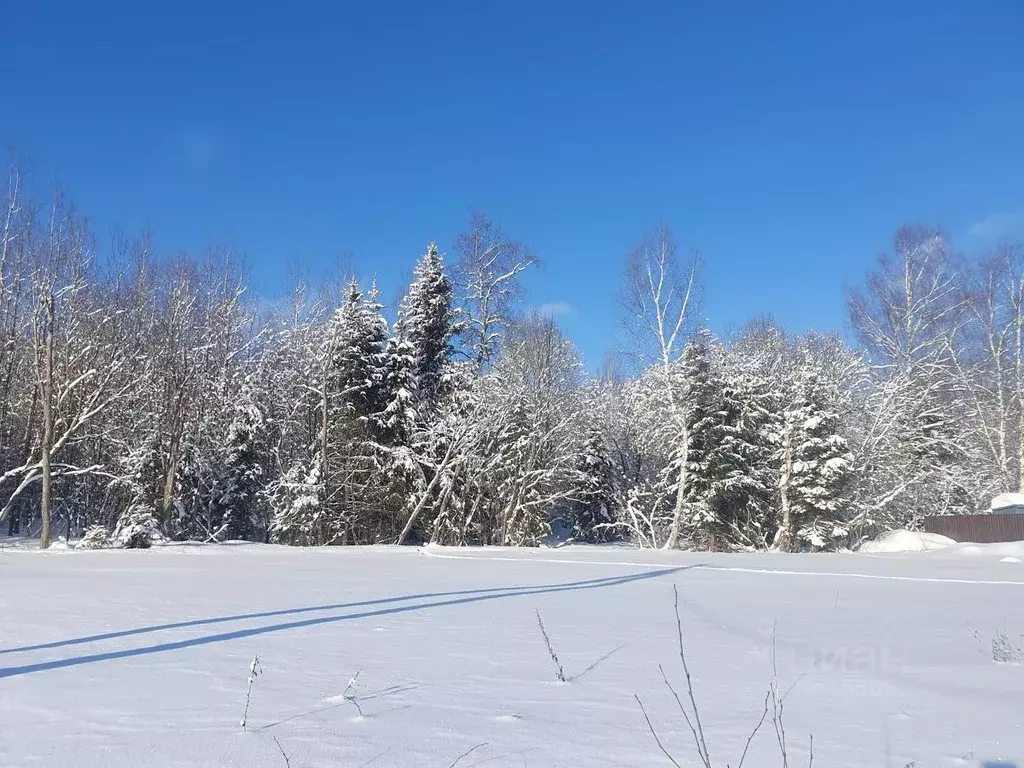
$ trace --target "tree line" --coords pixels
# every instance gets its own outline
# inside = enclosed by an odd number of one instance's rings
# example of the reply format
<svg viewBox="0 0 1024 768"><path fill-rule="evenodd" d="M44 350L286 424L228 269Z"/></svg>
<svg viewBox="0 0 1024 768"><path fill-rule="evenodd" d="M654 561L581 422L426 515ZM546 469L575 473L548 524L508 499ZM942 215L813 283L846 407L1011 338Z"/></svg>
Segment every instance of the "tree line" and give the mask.
<svg viewBox="0 0 1024 768"><path fill-rule="evenodd" d="M247 293L243 264L228 251L212 249L201 256L156 254L150 236L119 237L102 249L87 222L60 194L43 204L31 199L16 168L0 201L0 519L9 534L38 534L44 548L57 536L82 537L86 546L147 546L155 539L218 541L240 539L301 545L392 543L534 546L554 534L580 542L627 541L642 547L800 550L849 548L885 529L915 526L927 514L980 512L995 493L1020 490L1024 479L1024 250L1008 243L981 257L964 258L938 229L907 225L847 301L852 342L835 333L789 334L769 318L757 317L726 338L715 338L701 322L702 255L681 252L668 228L658 226L626 255L616 305L623 321L623 343L597 376L588 373L574 344L552 318L526 310L521 275L538 262L531 250L476 213L445 257L433 242L419 260L392 321L373 282L295 280L289 296L271 307Z"/></svg>

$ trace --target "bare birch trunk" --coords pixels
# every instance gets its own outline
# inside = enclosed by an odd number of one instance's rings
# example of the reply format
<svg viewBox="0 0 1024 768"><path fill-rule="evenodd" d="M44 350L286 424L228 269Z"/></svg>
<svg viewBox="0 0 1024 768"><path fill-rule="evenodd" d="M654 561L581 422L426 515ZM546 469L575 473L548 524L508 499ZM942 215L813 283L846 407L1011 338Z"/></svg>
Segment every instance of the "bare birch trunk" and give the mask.
<svg viewBox="0 0 1024 768"><path fill-rule="evenodd" d="M791 505L789 493L792 474L793 457L792 452L792 424L787 423L783 433L783 462L780 479L780 509L782 516L782 521L775 537L775 545L780 549L787 552L792 551L794 538Z"/></svg>
<svg viewBox="0 0 1024 768"><path fill-rule="evenodd" d="M688 476L689 434L684 420L682 431L682 449L673 519L668 538L663 549L678 549L681 533L682 517L685 510L685 498Z"/></svg>
<svg viewBox="0 0 1024 768"><path fill-rule="evenodd" d="M44 300L42 323L43 344L40 377L40 394L43 422L40 452L41 490L41 507L42 527L40 539L40 549L49 548L51 535L51 506L52 486L51 457L54 421L52 395L53 389L53 371L54 353L53 346L54 318L54 299L51 292Z"/></svg>

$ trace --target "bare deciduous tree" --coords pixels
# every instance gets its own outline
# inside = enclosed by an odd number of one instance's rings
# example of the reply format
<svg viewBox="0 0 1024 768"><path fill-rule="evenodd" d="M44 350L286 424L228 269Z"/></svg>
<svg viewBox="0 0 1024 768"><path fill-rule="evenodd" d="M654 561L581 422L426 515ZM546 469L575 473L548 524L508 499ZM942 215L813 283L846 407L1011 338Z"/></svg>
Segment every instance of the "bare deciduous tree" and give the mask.
<svg viewBox="0 0 1024 768"><path fill-rule="evenodd" d="M702 270L702 255L694 251L687 260L680 258L674 236L665 225L659 225L652 234L642 239L627 258L620 302L626 313L624 327L632 344L629 355L639 362L660 366L662 373L662 382L673 423L676 427L675 443L679 454L674 510L665 548L675 548L679 545L689 462L687 457L690 439L686 425L686 405L678 396L676 384L679 365L689 337L695 326L700 297Z"/></svg>
<svg viewBox="0 0 1024 768"><path fill-rule="evenodd" d="M514 318L517 303L522 297L521 273L538 262L536 255L520 242L510 238L498 227L480 213L472 212L468 231L458 236L455 243L457 258L454 272L456 285L463 302L466 315L463 335L478 370L484 370L496 356L503 331Z"/></svg>

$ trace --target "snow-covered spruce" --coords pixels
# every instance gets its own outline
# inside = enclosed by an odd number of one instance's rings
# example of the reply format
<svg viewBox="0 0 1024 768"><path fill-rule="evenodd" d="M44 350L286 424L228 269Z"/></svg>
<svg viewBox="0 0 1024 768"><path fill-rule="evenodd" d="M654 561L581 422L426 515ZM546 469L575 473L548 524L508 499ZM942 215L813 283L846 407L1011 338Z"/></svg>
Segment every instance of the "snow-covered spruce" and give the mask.
<svg viewBox="0 0 1024 768"><path fill-rule="evenodd" d="M98 524L92 526L85 531L80 539L75 546L76 549L87 550L105 549L111 546L113 542L111 534L105 525Z"/></svg>
<svg viewBox="0 0 1024 768"><path fill-rule="evenodd" d="M152 507L142 504L134 504L123 513L119 519L112 538L113 546L129 549L142 549L149 548L155 540L160 536L158 524Z"/></svg>

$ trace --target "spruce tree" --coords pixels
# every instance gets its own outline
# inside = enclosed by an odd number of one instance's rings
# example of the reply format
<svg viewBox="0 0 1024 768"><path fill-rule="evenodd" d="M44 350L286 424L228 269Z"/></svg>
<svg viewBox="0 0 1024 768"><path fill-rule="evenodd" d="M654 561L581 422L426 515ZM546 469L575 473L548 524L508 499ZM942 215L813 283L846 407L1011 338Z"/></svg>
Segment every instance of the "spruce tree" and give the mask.
<svg viewBox="0 0 1024 768"><path fill-rule="evenodd" d="M684 505L686 526L709 546L714 547L716 538L720 532L720 520L714 503L715 475L721 472L715 451L721 439L722 414L722 385L714 368L712 357L713 340L708 330L700 330L684 351L681 369L682 388L679 397L682 407L683 431L671 467L673 474L678 477L676 487L677 503Z"/></svg>
<svg viewBox="0 0 1024 768"><path fill-rule="evenodd" d="M160 472L158 456L158 437L154 435L145 444L134 450L123 460L126 472L121 481L127 495L127 506L118 517L111 542L116 546L126 548L149 548L154 539L160 537L156 513L156 502Z"/></svg>
<svg viewBox="0 0 1024 768"><path fill-rule="evenodd" d="M380 472L384 433L384 413L388 406L387 378L388 374L387 342L388 331L375 285L364 295L354 280L349 283L345 300L332 319L328 344L330 355L327 391L326 443L321 446L320 466L322 522L315 527L313 535L324 543L357 543L376 540L383 511L379 494L383 479Z"/></svg>
<svg viewBox="0 0 1024 768"><path fill-rule="evenodd" d="M238 539L253 540L257 532L261 494L264 482L262 461L264 424L262 412L254 401L251 384L247 381L242 387L228 431L225 450L224 472L218 487L217 504L220 520L219 538L223 540Z"/></svg>
<svg viewBox="0 0 1024 768"><path fill-rule="evenodd" d="M400 306L396 326L396 337L407 344L413 358L412 375L415 386L415 400L427 413L435 410L439 401L449 390L447 383L448 368L454 351L452 341L458 329L458 310L453 307L453 286L445 271L444 263L435 243L431 243L427 252L415 267L413 280Z"/></svg>
<svg viewBox="0 0 1024 768"><path fill-rule="evenodd" d="M838 432L840 421L838 414L831 408L826 390L812 361L807 359L798 372L795 403L786 413L781 442L780 498L782 519L774 542L780 549L792 551L806 544L816 548L831 546L846 536L842 518L845 491L850 479L852 459L845 440Z"/></svg>
<svg viewBox="0 0 1024 768"><path fill-rule="evenodd" d="M588 431L580 458L579 473L581 480L573 505L572 536L574 540L594 543L610 541L620 537L611 526L617 520L615 470L609 457L607 445L600 430L592 427Z"/></svg>
<svg viewBox="0 0 1024 768"><path fill-rule="evenodd" d="M364 425L377 422L379 414L387 408L385 383L386 365L387 324L381 313L382 306L379 301L379 293L374 285L365 296L354 279L348 285L346 299L333 317L329 333L329 347L331 351L329 393L333 402L342 412L343 419Z"/></svg>
<svg viewBox="0 0 1024 768"><path fill-rule="evenodd" d="M408 445L415 427L415 393L416 387L414 371L415 357L412 345L408 341L393 335L388 341L386 347L384 375L384 388L386 404L380 416L381 423L389 443L394 446L404 446Z"/></svg>
<svg viewBox="0 0 1024 768"><path fill-rule="evenodd" d="M758 370L736 371L725 377L723 388L722 420L719 441L716 451L719 459L715 476L715 498L716 518L721 521L724 535L744 547L763 548L769 544L774 531L768 527L774 519L775 502L778 486L776 459L782 420L779 397Z"/></svg>
<svg viewBox="0 0 1024 768"><path fill-rule="evenodd" d="M326 530L323 502L323 488L318 454L310 468L301 463L294 464L276 481L269 486L269 496L273 515L270 527L271 539L275 542L296 545L313 545L327 543L328 537Z"/></svg>

